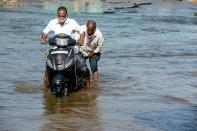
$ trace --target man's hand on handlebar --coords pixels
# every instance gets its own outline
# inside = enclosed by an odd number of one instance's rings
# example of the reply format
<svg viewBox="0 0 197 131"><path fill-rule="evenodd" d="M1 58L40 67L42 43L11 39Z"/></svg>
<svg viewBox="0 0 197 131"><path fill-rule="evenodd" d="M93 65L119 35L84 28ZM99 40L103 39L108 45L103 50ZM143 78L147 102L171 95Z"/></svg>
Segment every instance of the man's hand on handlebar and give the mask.
<svg viewBox="0 0 197 131"><path fill-rule="evenodd" d="M46 38L47 40L47 34L46 34L42 32L41 41L40 40L41 44L46 44L47 42Z"/></svg>

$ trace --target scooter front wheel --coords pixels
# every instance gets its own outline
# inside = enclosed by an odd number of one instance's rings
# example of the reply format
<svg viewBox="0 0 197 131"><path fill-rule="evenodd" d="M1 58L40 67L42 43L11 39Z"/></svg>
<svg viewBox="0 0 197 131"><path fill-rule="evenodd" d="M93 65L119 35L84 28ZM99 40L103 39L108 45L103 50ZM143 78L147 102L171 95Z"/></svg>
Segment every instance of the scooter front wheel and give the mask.
<svg viewBox="0 0 197 131"><path fill-rule="evenodd" d="M69 96L69 92L70 93L68 89L68 88L67 86L64 90L64 94L65 96Z"/></svg>

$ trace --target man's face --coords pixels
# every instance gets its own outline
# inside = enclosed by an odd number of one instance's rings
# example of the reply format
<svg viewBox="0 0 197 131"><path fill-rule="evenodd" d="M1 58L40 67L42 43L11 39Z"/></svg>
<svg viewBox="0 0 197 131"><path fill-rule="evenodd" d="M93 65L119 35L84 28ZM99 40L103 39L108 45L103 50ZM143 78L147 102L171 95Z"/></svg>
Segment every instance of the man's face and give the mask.
<svg viewBox="0 0 197 131"><path fill-rule="evenodd" d="M66 22L67 14L65 10L59 10L57 16L58 14L58 20L60 24L64 24L65 20Z"/></svg>
<svg viewBox="0 0 197 131"><path fill-rule="evenodd" d="M96 28L95 25L91 24L87 25L87 34L90 36L94 34Z"/></svg>

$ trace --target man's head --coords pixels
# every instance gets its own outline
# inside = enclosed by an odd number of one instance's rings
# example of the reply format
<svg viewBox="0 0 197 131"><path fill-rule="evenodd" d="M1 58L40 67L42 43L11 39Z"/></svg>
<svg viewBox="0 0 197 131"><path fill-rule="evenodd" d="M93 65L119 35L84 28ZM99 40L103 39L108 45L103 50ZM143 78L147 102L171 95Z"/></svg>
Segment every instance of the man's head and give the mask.
<svg viewBox="0 0 197 131"><path fill-rule="evenodd" d="M62 6L57 9L57 14L58 20L60 24L64 24L67 18L67 11L66 7Z"/></svg>
<svg viewBox="0 0 197 131"><path fill-rule="evenodd" d="M95 21L90 19L91 20L88 20L86 25L87 29L87 33L89 36L93 35L96 29L96 22Z"/></svg>

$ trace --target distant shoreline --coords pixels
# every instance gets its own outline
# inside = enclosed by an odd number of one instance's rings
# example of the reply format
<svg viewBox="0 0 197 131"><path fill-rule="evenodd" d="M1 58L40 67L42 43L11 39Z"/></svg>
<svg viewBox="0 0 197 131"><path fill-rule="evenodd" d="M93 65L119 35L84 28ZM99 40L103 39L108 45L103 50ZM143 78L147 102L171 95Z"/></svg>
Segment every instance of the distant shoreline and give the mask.
<svg viewBox="0 0 197 131"><path fill-rule="evenodd" d="M151 3L155 4L156 3L167 2L171 3L184 2L189 2L196 3L197 5L197 0L120 0L122 1L116 0L99 0L104 3L105 6L111 6L116 7L116 6L120 7L124 7L129 4L132 5L130 4L138 3L136 4L145 3ZM0 0L0 7L21 7L30 5L39 4L44 4L46 3L55 2L55 0L51 0L50 2L43 0L32 0L34 1L28 0ZM74 0L68 0L68 2L72 2ZM95 0L91 0L89 1L93 1Z"/></svg>

